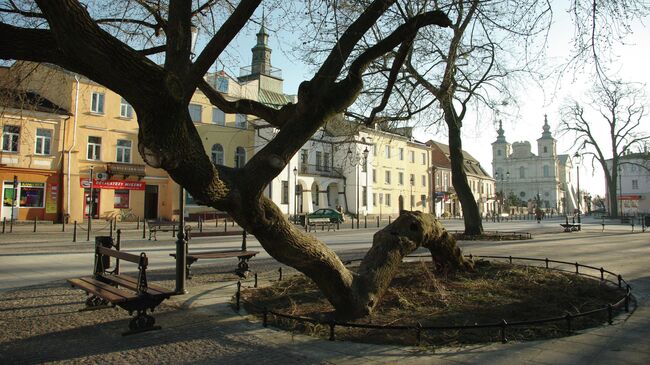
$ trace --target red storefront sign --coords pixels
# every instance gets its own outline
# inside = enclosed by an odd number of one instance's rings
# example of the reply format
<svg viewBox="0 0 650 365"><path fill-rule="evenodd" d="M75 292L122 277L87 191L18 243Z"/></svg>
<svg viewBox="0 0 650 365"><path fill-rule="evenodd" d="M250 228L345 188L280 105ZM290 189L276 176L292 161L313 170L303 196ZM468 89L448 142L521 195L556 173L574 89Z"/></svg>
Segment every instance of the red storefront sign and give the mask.
<svg viewBox="0 0 650 365"><path fill-rule="evenodd" d="M618 198L618 200L641 200L641 196L639 195L619 195Z"/></svg>
<svg viewBox="0 0 650 365"><path fill-rule="evenodd" d="M136 190L145 191L146 182L136 181L114 180L103 180L93 179L93 189L102 189L125 190ZM83 188L90 188L89 178L81 178L80 181L80 186Z"/></svg>

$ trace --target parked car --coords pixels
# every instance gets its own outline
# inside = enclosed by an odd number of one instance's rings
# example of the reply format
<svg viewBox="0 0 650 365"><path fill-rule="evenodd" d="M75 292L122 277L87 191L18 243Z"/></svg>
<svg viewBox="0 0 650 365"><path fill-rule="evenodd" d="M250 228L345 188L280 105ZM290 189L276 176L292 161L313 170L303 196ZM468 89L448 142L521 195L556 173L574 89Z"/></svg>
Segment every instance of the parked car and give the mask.
<svg viewBox="0 0 650 365"><path fill-rule="evenodd" d="M334 209L328 208L321 208L307 215L308 219L319 218L329 218L331 222L336 223L341 223L344 221L342 213L339 212Z"/></svg>

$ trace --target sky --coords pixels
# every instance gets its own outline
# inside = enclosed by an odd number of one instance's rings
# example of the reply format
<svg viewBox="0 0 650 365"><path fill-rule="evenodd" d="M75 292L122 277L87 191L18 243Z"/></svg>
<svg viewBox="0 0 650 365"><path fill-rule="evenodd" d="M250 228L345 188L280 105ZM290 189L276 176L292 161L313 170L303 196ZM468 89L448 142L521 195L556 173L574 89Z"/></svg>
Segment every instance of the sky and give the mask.
<svg viewBox="0 0 650 365"><path fill-rule="evenodd" d="M518 108L505 111L499 114L481 115L471 114L466 117L463 129L463 148L475 157L488 172L492 172L492 149L491 144L496 138L496 120L502 119L506 138L509 143L520 141L529 141L532 146L532 152L536 153L536 140L541 136L544 116L548 114L548 121L554 136L557 140L557 154L574 154L576 150L570 150L573 139L571 135L561 135L558 131L560 114L559 109L568 96L577 99L584 98L585 93L591 86L590 73L567 73L558 83L555 79L548 82L540 87L531 81L528 87L523 87L523 92L517 95ZM625 45L617 45L611 52L619 58L617 63L610 65L610 77L644 84L647 91L650 84L650 72L646 65L650 57L650 27L637 23L633 25L632 34L625 39ZM271 23L267 28L270 34L269 43L272 50L272 66L282 69L285 94L296 94L299 83L312 76L306 66L295 59L289 52L291 42L296 40L294 34L281 31L275 32ZM570 37L573 33L573 27L566 13L556 10L554 18L554 22L550 32L547 53L551 60L565 61L570 53ZM580 166L580 189L595 195L605 195L605 184L602 172L597 164L594 170L590 161L585 160ZM251 64L251 49L255 42L255 34L260 27L253 24L238 36L233 45L231 56L242 61L237 67ZM435 132L431 130L415 130L416 139L424 141L431 139L446 143L448 138L444 132ZM641 127L642 132L650 133L650 123L646 117ZM608 134L605 129L599 127L596 133L604 137ZM232 74L239 75L239 69L229 69L226 65L226 71Z"/></svg>

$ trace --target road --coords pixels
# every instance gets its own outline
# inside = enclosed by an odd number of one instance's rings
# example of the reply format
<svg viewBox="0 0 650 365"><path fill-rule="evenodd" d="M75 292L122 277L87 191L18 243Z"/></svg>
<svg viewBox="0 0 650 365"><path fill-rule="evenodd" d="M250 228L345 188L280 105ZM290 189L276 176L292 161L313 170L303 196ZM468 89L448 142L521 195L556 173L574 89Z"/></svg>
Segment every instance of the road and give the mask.
<svg viewBox="0 0 650 365"><path fill-rule="evenodd" d="M15 233L0 235L0 290L38 284L90 274L92 269L93 255L93 246L91 242L70 242L70 234L52 231L38 234L30 234L29 229L17 227ZM170 269L175 267L175 260L168 255L175 251L175 241L170 237L154 241L142 240L140 231L133 230L124 232L122 243L122 249L127 252L134 253L146 252L150 263L149 269ZM377 228L359 229L351 229L347 227L335 232L319 231L311 233L318 237L336 252L346 259L362 257L364 252L371 246L372 236ZM558 220L549 220L538 224L534 221L519 221L495 223L485 222L483 227L487 230L537 232L550 231L559 231ZM227 237L197 238L191 240L190 251L196 251L220 249L238 249L241 244L241 236L228 236ZM503 246L512 247L512 244L477 242L468 241L459 243L465 252L486 252L498 253ZM254 237L249 235L247 241L248 249L261 251L259 255L251 261L251 266L267 264L274 261L261 247L259 243ZM197 262L194 267L205 265L221 265L225 268L235 264L221 260L206 260ZM442 221L448 230L462 230L463 222L456 220ZM600 221L586 221L584 229L595 231L600 227ZM628 226L608 227L608 231L614 229L625 231L631 230ZM128 264L125 271L130 272ZM528 244L525 240L522 245Z"/></svg>

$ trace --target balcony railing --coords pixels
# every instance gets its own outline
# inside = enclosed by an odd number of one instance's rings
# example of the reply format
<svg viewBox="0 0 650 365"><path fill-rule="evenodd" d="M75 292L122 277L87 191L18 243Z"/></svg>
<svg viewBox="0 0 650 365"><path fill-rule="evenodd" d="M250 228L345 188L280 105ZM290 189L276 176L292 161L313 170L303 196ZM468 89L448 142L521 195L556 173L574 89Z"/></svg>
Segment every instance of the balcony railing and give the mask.
<svg viewBox="0 0 650 365"><path fill-rule="evenodd" d="M306 175L312 175L332 177L342 178L344 176L340 170L336 169L331 166L326 165L302 164L299 164L299 174Z"/></svg>
<svg viewBox="0 0 650 365"><path fill-rule="evenodd" d="M270 66L261 67L257 70L251 65L240 68L240 77L242 77L254 74L256 72L268 76L280 79L282 79L282 70L278 68Z"/></svg>

